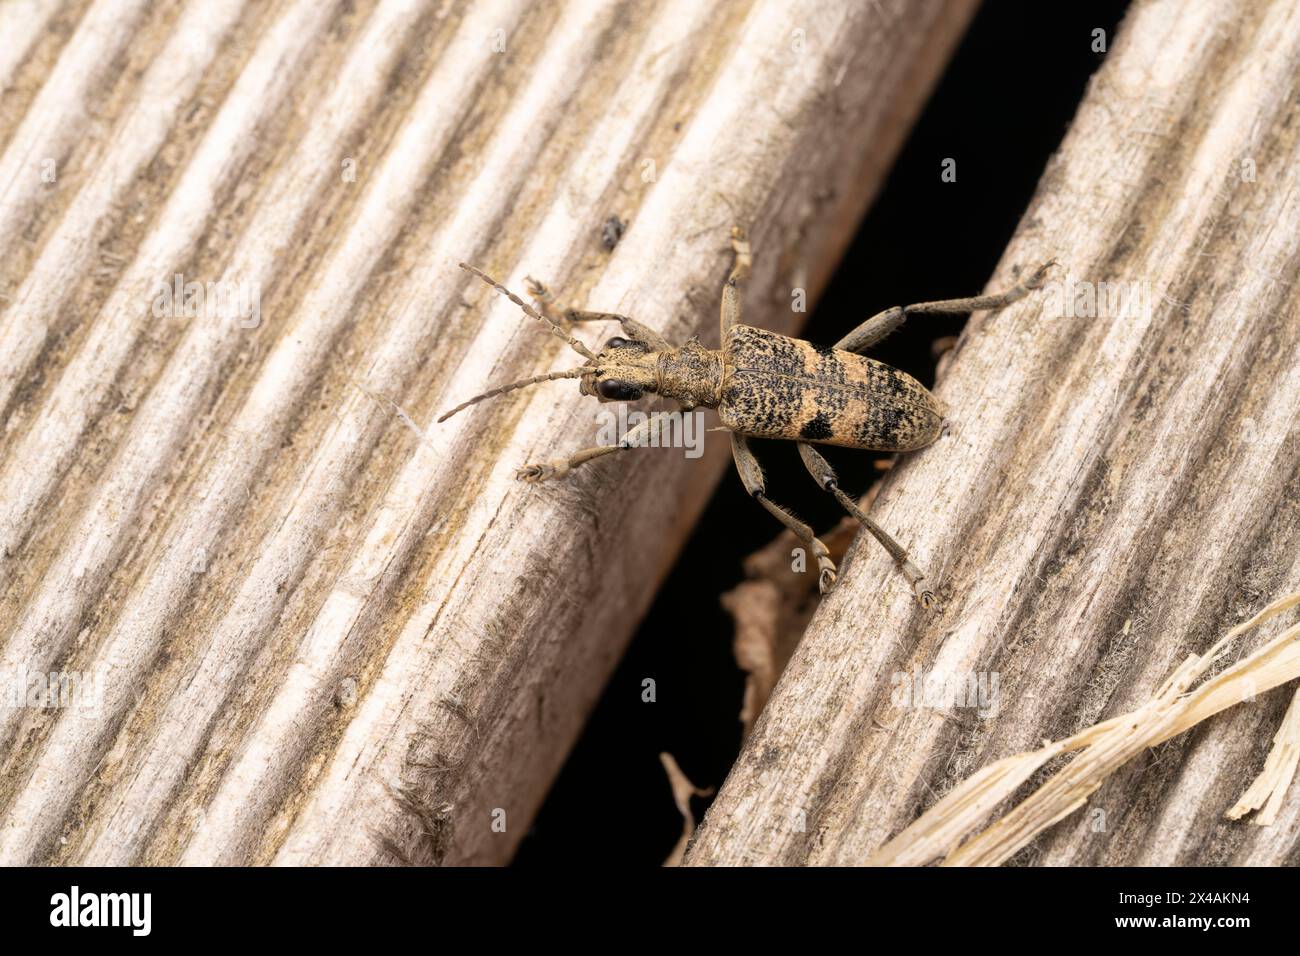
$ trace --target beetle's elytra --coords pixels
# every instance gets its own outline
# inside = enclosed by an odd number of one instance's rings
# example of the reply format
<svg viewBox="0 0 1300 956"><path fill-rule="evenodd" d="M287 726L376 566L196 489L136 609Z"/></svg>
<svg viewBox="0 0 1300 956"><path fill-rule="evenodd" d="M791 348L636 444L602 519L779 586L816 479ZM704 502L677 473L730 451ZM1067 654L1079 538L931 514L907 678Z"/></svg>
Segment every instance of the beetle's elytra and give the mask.
<svg viewBox="0 0 1300 956"><path fill-rule="evenodd" d="M675 401L684 409L712 407L731 436L733 455L741 478L750 495L808 546L818 560L820 589L825 592L835 583L836 569L825 547L808 526L766 497L763 473L748 444L747 437L792 439L812 476L887 549L925 608L935 600L925 578L899 543L860 510L855 500L840 488L832 467L812 445L824 444L878 451L912 451L933 443L941 433L945 412L938 398L908 374L860 354L916 314L963 313L1006 306L1039 287L1052 262L1042 265L1009 291L1000 294L930 302L888 309L871 317L830 348L818 348L807 342L742 324L739 284L750 272L751 254L744 232L737 227L731 238L736 261L722 291L720 349L706 349L694 338L674 348L655 331L624 315L557 308L544 285L530 280L530 290L540 303L541 313L473 266L461 265L503 293L529 315L540 320L584 358L584 365L507 384L471 398L439 417L439 422L484 399L545 381L576 377L581 392L604 402L633 402L649 392ZM627 432L617 444L584 449L568 457L519 469L520 480L538 481L562 477L572 469L607 454L642 446L660 421L653 417ZM625 335L609 339L597 355L565 330L563 322L610 320L621 324Z"/></svg>
<svg viewBox="0 0 1300 956"><path fill-rule="evenodd" d="M718 416L730 430L754 437L785 439L871 450L912 451L932 443L939 436L944 416L941 404L933 394L908 374L878 361L836 348L819 349L804 341L749 326L732 326L721 353L724 370Z"/></svg>

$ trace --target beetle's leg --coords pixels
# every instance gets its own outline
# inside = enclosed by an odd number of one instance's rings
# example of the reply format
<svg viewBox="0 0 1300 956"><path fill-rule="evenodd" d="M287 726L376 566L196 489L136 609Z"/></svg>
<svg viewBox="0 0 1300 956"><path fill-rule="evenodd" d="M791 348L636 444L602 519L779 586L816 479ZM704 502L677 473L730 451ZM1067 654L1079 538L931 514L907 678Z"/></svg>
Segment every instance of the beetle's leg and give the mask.
<svg viewBox="0 0 1300 956"><path fill-rule="evenodd" d="M564 477L568 472L594 459L617 452L640 447L653 430L656 435L661 418L657 415L651 415L648 419L627 431L618 442L612 445L596 446L580 450L567 458L553 460L547 463L526 465L516 472L516 479L531 482L537 482Z"/></svg>
<svg viewBox="0 0 1300 956"><path fill-rule="evenodd" d="M811 528L766 497L764 476L761 467L744 437L736 432L731 432L733 455L739 475L747 492L810 548L817 560L819 569L819 591L824 594L830 590L836 579L836 570L827 548L813 533Z"/></svg>
<svg viewBox="0 0 1300 956"><path fill-rule="evenodd" d="M882 340L898 328L910 314L962 314L980 310L999 309L1017 301L1041 286L1044 276L1056 260L1051 260L1037 269L1011 289L1001 293L981 296L919 303L902 307L896 306L881 312L867 320L834 345L836 349L860 353Z"/></svg>
<svg viewBox="0 0 1300 956"><path fill-rule="evenodd" d="M562 313L562 317L569 322L606 321L618 321L628 337L645 343L654 351L666 351L671 349L671 345L658 333L639 322L621 314L568 309Z"/></svg>
<svg viewBox="0 0 1300 956"><path fill-rule="evenodd" d="M741 321L741 295L738 283L748 278L752 264L752 256L745 230L738 226L732 228L731 243L735 256L732 270L723 288L721 300L720 317L722 342L725 343L728 330Z"/></svg>
<svg viewBox="0 0 1300 956"><path fill-rule="evenodd" d="M898 568L911 585L918 602L925 608L932 607L935 602L934 594L928 587L926 577L912 562L905 548L860 509L855 500L839 487L837 476L829 462L809 444L799 441L798 448L805 465L816 481L827 491L880 542L893 558Z"/></svg>
<svg viewBox="0 0 1300 956"><path fill-rule="evenodd" d="M525 283L530 295L535 299L544 315L553 321L559 323L568 322L619 321L628 337L647 343L653 351L664 351L671 348L668 342L658 333L635 320L621 314L568 308L560 306L555 302L553 293L545 284L531 277L525 277Z"/></svg>

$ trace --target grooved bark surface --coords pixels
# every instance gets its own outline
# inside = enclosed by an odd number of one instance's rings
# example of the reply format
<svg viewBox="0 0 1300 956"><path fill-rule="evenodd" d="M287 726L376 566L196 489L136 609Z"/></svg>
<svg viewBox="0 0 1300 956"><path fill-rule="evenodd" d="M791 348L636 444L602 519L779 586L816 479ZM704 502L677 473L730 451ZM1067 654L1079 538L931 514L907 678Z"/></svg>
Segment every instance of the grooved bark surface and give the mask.
<svg viewBox="0 0 1300 956"><path fill-rule="evenodd" d="M791 288L819 289L972 10L969 0L697 3L349 0L49 3L0 4L0 554L0 675L10 689L36 673L94 676L93 708L0 707L0 862L239 863L499 862L507 860L727 458L725 441L708 440L702 462L665 450L598 464L553 487L515 483L516 467L594 443L593 406L570 381L537 388L430 426L435 414L490 384L573 364L552 337L454 267L465 258L518 286L526 272L549 281L567 301L630 314L676 339L698 331L713 342L731 224L750 223L758 258L747 318L766 327L792 329ZM204 283L202 315L160 298L173 284ZM612 252L600 245L600 223L615 213L630 225ZM593 344L613 331L600 326L577 333Z"/></svg>
<svg viewBox="0 0 1300 956"><path fill-rule="evenodd" d="M1005 287L1013 270L1056 256L1075 283L1138 283L1139 308L1087 314L1086 291L1071 310L1064 282L998 314L976 315L939 380L953 423L951 434L893 469L871 511L940 583L941 614L920 611L897 580L882 549L860 534L838 589L823 603L687 855L687 864L858 863L960 780L996 759L1035 747L1145 702L1177 664L1274 599L1300 588L1300 298L1295 281L1300 262L1300 128L1296 85L1300 72L1300 4L1293 2L1143 2L1133 5L989 288ZM1022 851L1017 862L1047 864L1271 864L1300 862L1300 787L1291 786L1273 827L1225 821L1223 815L1258 773L1294 688L1283 687L1232 708L1121 769L1078 811ZM966 706L913 706L896 693L896 674L998 675L991 714Z"/></svg>

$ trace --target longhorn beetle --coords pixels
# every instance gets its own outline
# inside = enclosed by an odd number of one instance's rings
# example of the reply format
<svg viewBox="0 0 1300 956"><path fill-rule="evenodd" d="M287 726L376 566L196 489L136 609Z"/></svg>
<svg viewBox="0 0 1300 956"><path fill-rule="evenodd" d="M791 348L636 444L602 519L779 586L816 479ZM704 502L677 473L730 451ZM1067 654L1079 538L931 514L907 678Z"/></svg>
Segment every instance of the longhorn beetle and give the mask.
<svg viewBox="0 0 1300 956"><path fill-rule="evenodd" d="M908 374L859 354L898 329L910 314L959 313L1004 308L1040 286L1053 261L1044 264L1008 291L998 294L929 302L891 308L872 316L828 349L741 323L740 284L749 274L753 260L745 232L738 227L731 230L735 264L722 290L720 349L708 350L694 337L676 348L650 328L624 315L558 308L544 285L528 278L529 290L542 307L540 313L483 272L467 264L459 264L509 298L528 315L543 322L586 361L582 366L513 382L476 396L441 415L439 422L484 399L545 381L578 378L581 393L605 402L631 402L650 392L676 401L683 409L714 408L730 436L735 464L747 492L810 548L818 562L820 592L825 593L835 584L836 567L812 529L766 496L764 476L748 442L750 437L794 440L812 478L885 547L924 608L935 602L925 576L910 559L905 548L860 509L856 501L839 486L835 471L813 445L824 444L868 450L902 452L923 448L939 438L945 421L942 403ZM517 479L533 482L559 478L595 458L644 444L661 420L652 416L612 445L586 448L566 458L519 468ZM619 321L625 335L609 339L597 355L566 331L562 322Z"/></svg>

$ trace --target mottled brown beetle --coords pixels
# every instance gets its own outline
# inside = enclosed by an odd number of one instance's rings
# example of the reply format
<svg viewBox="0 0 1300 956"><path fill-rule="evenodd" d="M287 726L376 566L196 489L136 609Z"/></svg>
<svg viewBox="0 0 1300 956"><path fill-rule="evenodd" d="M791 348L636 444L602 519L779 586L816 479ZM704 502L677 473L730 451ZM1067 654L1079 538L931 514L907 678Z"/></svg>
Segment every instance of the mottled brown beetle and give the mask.
<svg viewBox="0 0 1300 956"><path fill-rule="evenodd" d="M824 594L835 583L836 569L824 544L813 534L812 529L766 497L764 475L746 439L752 437L794 440L810 474L885 547L925 608L935 601L924 574L913 564L904 548L860 509L854 499L839 487L835 471L812 444L827 444L866 450L904 452L924 448L941 436L945 410L933 394L908 374L859 354L892 333L912 314L968 312L1005 307L1039 287L1052 261L1040 267L1006 293L893 307L874 315L828 349L741 323L739 283L749 274L752 258L744 231L736 227L731 237L736 261L721 294L721 349L708 350L694 338L675 348L655 332L625 315L557 308L544 285L528 278L529 289L542 306L540 314L496 281L468 264L460 265L500 291L529 315L544 322L588 362L582 366L510 383L470 399L439 417L439 422L484 399L544 381L580 378L580 392L604 402L631 402L650 392L676 401L683 409L714 408L729 433L738 472L749 494L809 547L819 563L819 588ZM556 478L597 457L643 445L660 420L652 417L623 435L617 444L583 449L570 457L519 469L517 478L532 482ZM573 322L610 320L620 322L626 337L611 338L597 355L565 331L560 318Z"/></svg>

